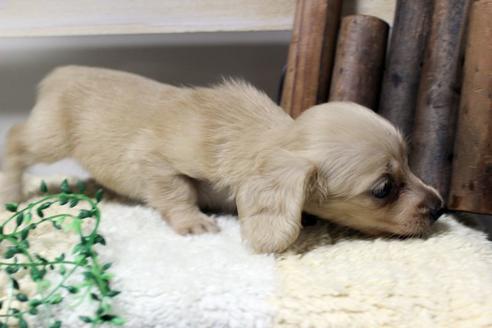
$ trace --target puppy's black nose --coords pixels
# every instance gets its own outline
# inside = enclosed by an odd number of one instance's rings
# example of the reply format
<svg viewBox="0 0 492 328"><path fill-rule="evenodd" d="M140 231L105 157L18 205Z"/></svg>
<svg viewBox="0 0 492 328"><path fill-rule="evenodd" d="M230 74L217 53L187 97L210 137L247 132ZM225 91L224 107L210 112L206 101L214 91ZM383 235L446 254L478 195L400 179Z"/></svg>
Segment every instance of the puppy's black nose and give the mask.
<svg viewBox="0 0 492 328"><path fill-rule="evenodd" d="M430 212L429 212L432 223L436 221L443 213L444 215L444 208L442 207L438 207L430 209Z"/></svg>

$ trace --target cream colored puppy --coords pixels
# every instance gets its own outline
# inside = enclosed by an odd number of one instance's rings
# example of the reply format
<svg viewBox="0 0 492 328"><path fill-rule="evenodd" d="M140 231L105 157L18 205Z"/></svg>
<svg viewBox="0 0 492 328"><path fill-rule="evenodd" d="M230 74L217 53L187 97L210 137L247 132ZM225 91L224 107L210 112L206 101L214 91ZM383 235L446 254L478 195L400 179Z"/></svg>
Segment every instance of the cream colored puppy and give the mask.
<svg viewBox="0 0 492 328"><path fill-rule="evenodd" d="M70 156L78 160L99 183L119 193L143 201L160 212L168 224L179 234L195 234L220 230L212 219L200 211L199 206L233 210L237 207L243 237L257 252L281 252L296 240L301 228L301 211L305 211L326 219L373 234L419 235L427 231L442 205L442 201L434 189L424 184L409 170L404 140L392 125L371 111L352 103L329 103L313 107L294 120L264 94L244 82L226 82L212 88L178 88L135 75L106 69L70 66L56 69L40 84L37 102L28 120L9 131L4 169L7 175L7 187L15 201L21 197L21 177L25 168L39 162L53 162Z"/></svg>

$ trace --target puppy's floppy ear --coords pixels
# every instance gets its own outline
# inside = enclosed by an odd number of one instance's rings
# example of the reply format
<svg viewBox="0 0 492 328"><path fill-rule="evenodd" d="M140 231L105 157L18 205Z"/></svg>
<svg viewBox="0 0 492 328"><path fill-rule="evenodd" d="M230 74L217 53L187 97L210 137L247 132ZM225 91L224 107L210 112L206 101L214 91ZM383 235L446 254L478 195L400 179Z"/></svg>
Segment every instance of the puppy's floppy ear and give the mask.
<svg viewBox="0 0 492 328"><path fill-rule="evenodd" d="M284 250L296 240L301 230L301 216L304 202L310 186L315 178L316 166L304 159L286 153L268 156L259 169L258 174L250 177L240 188L236 199L241 226L241 232L243 239L247 241L256 252L265 253L280 252Z"/></svg>

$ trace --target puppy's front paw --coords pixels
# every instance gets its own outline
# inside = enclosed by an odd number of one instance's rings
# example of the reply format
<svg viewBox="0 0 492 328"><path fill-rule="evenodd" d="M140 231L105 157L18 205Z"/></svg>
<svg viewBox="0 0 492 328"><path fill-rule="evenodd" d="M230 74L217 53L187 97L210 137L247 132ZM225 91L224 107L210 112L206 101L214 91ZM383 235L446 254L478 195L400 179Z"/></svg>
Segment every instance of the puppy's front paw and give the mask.
<svg viewBox="0 0 492 328"><path fill-rule="evenodd" d="M282 217L277 217L273 215L257 215L249 217L243 218L240 220L241 226L241 233L243 240L245 240L256 253L280 253L286 250L297 238L300 232L300 220L296 221L289 221Z"/></svg>
<svg viewBox="0 0 492 328"><path fill-rule="evenodd" d="M217 224L214 220L205 215L192 217L180 218L168 221L170 225L178 234L183 235L192 235L208 233L219 233L220 229Z"/></svg>

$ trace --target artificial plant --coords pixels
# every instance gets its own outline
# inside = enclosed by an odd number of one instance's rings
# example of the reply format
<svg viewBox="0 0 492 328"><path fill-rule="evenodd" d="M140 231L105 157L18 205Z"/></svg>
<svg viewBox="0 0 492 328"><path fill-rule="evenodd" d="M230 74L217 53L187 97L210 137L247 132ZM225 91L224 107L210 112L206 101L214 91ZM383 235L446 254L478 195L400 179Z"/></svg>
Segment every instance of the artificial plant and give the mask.
<svg viewBox="0 0 492 328"><path fill-rule="evenodd" d="M0 287L0 302L0 328L16 325L22 328L28 327L29 317L35 322L42 307L49 313L51 307L71 298L74 302L71 306L80 304L88 299L95 304L96 312L88 315L80 316L80 320L93 326L105 323L121 325L125 322L111 311L111 299L120 293L110 287L111 276L108 271L112 263L102 264L95 249L96 245L106 245L105 239L98 232L101 216L98 205L103 195L102 190L98 190L94 199L84 194L85 186L81 181L77 185L77 189L73 192L66 179L61 184L60 193L48 195L46 182L42 182L40 188L43 197L21 208L15 203L8 203L4 207L13 214L5 220L0 220L0 274L6 274L8 286ZM71 249L53 258L47 258L41 254L36 253L30 249L30 233L41 225L50 225L54 229L76 234L79 242ZM36 285L37 294L30 297L22 291L18 277L26 273ZM73 208L79 204L86 209L80 209L77 215L67 213L48 215L50 208L57 206ZM48 326L52 328L61 327L63 323L61 319L49 318ZM94 220L92 228L84 229L86 220Z"/></svg>

